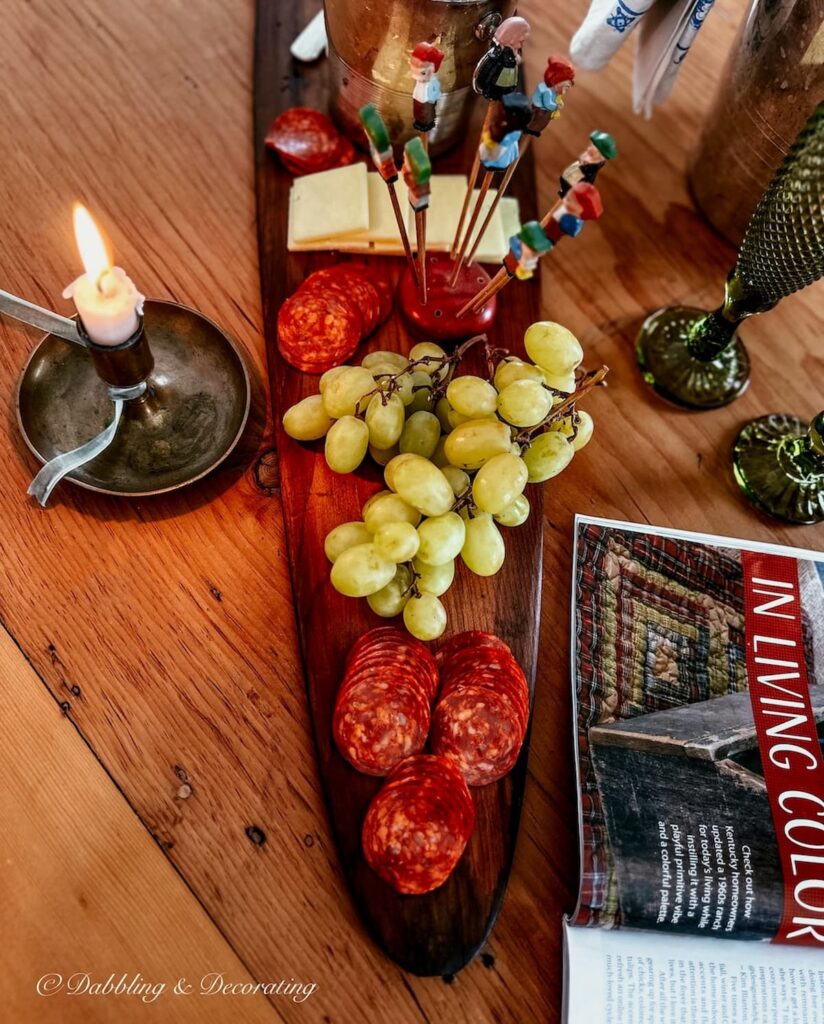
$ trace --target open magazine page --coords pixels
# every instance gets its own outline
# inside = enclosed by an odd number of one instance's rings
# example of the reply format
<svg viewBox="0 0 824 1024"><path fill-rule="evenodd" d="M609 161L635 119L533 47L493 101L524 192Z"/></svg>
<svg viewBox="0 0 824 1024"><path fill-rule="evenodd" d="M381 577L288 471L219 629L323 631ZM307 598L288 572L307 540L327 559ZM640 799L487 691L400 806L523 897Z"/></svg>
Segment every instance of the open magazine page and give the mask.
<svg viewBox="0 0 824 1024"><path fill-rule="evenodd" d="M824 947L824 764L821 747L824 716L824 608L824 555L583 518L577 520L573 599L576 642L572 665L577 691L577 735L582 821L582 881L573 924L665 930L725 939L776 939Z"/></svg>
<svg viewBox="0 0 824 1024"><path fill-rule="evenodd" d="M565 931L565 1019L572 1024L820 1024L824 1005L824 957L816 950L673 935L665 937L650 933L567 927Z"/></svg>

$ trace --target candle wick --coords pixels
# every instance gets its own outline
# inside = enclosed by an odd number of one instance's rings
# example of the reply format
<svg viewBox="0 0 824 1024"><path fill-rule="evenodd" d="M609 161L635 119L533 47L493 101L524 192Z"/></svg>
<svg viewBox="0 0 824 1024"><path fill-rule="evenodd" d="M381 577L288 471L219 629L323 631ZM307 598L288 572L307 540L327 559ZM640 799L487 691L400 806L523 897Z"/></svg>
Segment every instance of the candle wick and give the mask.
<svg viewBox="0 0 824 1024"><path fill-rule="evenodd" d="M97 290L100 294L104 294L104 290L102 284L103 278L108 272L108 268L104 268L97 277L95 282Z"/></svg>

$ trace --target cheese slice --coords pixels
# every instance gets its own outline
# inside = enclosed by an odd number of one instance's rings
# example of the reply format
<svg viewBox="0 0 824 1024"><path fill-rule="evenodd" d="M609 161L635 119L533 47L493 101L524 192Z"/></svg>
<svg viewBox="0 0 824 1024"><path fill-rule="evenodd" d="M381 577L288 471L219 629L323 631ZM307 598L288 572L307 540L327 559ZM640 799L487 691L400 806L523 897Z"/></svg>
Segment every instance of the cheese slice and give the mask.
<svg viewBox="0 0 824 1024"><path fill-rule="evenodd" d="M505 244L508 250L509 239L520 232L522 225L521 226L519 203L515 197L505 196L500 203L498 208L500 216L504 240Z"/></svg>
<svg viewBox="0 0 824 1024"><path fill-rule="evenodd" d="M290 195L290 237L298 244L362 233L370 229L370 216L366 166L362 162L297 178L293 184Z"/></svg>
<svg viewBox="0 0 824 1024"><path fill-rule="evenodd" d="M377 246L397 247L400 243L399 231L390 196L389 189L379 173L369 173L367 177L369 224L365 236ZM400 178L394 185L402 216L408 208L408 198L406 186ZM352 236L353 242L357 236Z"/></svg>

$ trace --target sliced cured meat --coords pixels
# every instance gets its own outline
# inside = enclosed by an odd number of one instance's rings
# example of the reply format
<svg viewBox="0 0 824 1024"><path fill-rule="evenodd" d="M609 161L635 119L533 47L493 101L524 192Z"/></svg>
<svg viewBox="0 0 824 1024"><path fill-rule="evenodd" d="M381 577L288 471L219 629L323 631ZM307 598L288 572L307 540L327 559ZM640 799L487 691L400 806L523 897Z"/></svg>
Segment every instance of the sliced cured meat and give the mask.
<svg viewBox="0 0 824 1024"><path fill-rule="evenodd" d="M333 718L333 736L340 752L357 770L370 775L383 776L406 757L423 749L429 732L430 720L429 704L419 687L369 675L344 688L336 705Z"/></svg>
<svg viewBox="0 0 824 1024"><path fill-rule="evenodd" d="M357 311L349 304L345 304L332 296L315 293L304 294L297 292L283 303L278 314L278 347L284 359L291 365L305 372L319 374L346 361L356 350L361 337Z"/></svg>
<svg viewBox="0 0 824 1024"><path fill-rule="evenodd" d="M298 294L309 292L321 292L341 294L359 311L363 324L363 337L370 335L379 322L381 314L381 297L376 285L363 274L350 269L348 264L340 264L314 272L299 287Z"/></svg>
<svg viewBox="0 0 824 1024"><path fill-rule="evenodd" d="M420 755L403 761L389 777L370 805L363 825L362 844L367 863L385 881L400 893L419 895L436 889L448 879L461 857L474 828L474 804L464 781L443 759L433 755Z"/></svg>
<svg viewBox="0 0 824 1024"><path fill-rule="evenodd" d="M487 785L503 777L514 767L525 737L525 730L519 710L508 695L485 686L468 684L458 687L438 701L433 717L431 743L433 751L451 760L462 773L468 784L475 786Z"/></svg>
<svg viewBox="0 0 824 1024"><path fill-rule="evenodd" d="M313 173L341 165L354 159L354 150L350 153L351 144L341 136L334 124L325 114L310 108L291 108L280 114L273 122L265 139L265 144L277 153L287 168L295 174Z"/></svg>
<svg viewBox="0 0 824 1024"><path fill-rule="evenodd" d="M345 266L352 271L366 277L371 284L376 288L380 296L380 312L379 323L383 323L391 314L394 304L394 288L388 277L363 263L350 263Z"/></svg>
<svg viewBox="0 0 824 1024"><path fill-rule="evenodd" d="M441 669L452 655L465 648L474 649L480 646L489 647L497 647L511 652L507 644L495 635L480 630L470 630L450 636L441 643L435 656L436 662Z"/></svg>
<svg viewBox="0 0 824 1024"><path fill-rule="evenodd" d="M382 667L387 665L403 672L412 669L416 677L428 695L430 702L434 701L439 685L437 668L434 659L425 645L408 634L393 627L377 627L359 638L351 649L347 659L345 671L347 677L354 671L360 668L372 666Z"/></svg>

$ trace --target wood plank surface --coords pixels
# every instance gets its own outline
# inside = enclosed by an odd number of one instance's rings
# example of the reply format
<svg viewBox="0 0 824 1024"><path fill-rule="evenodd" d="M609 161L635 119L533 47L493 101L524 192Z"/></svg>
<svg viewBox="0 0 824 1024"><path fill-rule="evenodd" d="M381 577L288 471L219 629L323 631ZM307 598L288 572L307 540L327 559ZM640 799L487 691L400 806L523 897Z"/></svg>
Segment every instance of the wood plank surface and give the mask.
<svg viewBox="0 0 824 1024"><path fill-rule="evenodd" d="M218 974L230 983L248 984L254 981L136 816L5 630L0 629L0 661L3 671L4 699L0 704L0 771L5 782L0 790L0 859L4 874L2 914L5 925L2 951L4 1020L17 1022L40 1021L62 1024L166 1020L234 1022L238 1013L232 1001L211 992ZM282 1019L263 994L243 996L244 1021L254 1024ZM123 980L121 995L91 995L92 986L105 983L113 975L113 987Z"/></svg>
<svg viewBox="0 0 824 1024"><path fill-rule="evenodd" d="M522 833L507 897L486 956L448 984L405 976L374 948L354 913L330 837L315 767L298 658L275 464L266 427L251 144L252 6L218 2L113 4L98 0L10 0L4 7L4 44L0 58L0 137L6 142L0 192L4 221L0 244L1 286L67 312L58 292L78 272L68 219L71 201L82 197L107 225L119 260L147 293L200 307L243 343L258 376L252 430L227 469L194 489L149 501L125 503L62 487L46 513L30 505L24 491L36 467L17 434L12 409L15 381L35 336L7 322L0 323L0 397L5 409L0 466L0 618L67 714L112 777L249 971L258 979L285 974L320 985L307 1004L275 1007L287 1020L488 1022L558 1019L560 1000L560 917L575 898L576 841L568 668L571 522L575 511L821 548L821 528L782 527L754 513L739 496L727 457L736 430L750 417L771 411L818 412L823 390L821 284L794 297L742 329L754 361L754 382L745 398L721 411L692 415L667 408L643 386L632 358L634 333L646 313L667 301L716 304L735 252L712 233L692 207L683 173L744 5L740 0L719 0L682 70L671 98L649 123L630 115L631 42L602 75L581 75L563 115L535 146L542 202L548 205L557 174L595 126L617 137L621 158L598 179L608 213L543 264L544 313L578 331L590 362L611 365L611 387L588 403L597 423L594 442L547 490L541 655ZM548 51L563 49L584 8L567 0L551 7L527 0L521 11L534 22L526 63L539 69ZM53 934L90 943L94 928L69 906L48 920ZM5 971L0 988L3 1005L25 980ZM66 872L55 870L42 901L66 885ZM1 915L0 940L7 948L16 922ZM184 777L193 790L189 800L176 798ZM3 886L17 884L18 870L6 869ZM171 937L157 940L158 950L174 951Z"/></svg>
<svg viewBox="0 0 824 1024"><path fill-rule="evenodd" d="M419 976L451 975L464 968L484 944L504 898L517 840L528 759L528 742L511 772L496 784L472 789L476 820L470 844L449 880L434 892L413 898L398 894L369 868L362 853L361 831L368 806L384 782L353 770L332 741L333 711L347 653L358 636L386 622L370 612L366 601L344 598L330 586L324 537L341 522L360 520L363 502L385 486L380 470L368 459L355 475L340 477L326 466L322 445L299 445L281 430L277 436L283 507L298 629L319 767L332 826L343 868L359 913L376 942L398 964ZM263 144L271 121L287 106L307 106L326 111L330 100L327 65L294 69L287 43L315 9L314 0L294 4L287 20L265 0L259 0L255 60L255 147L262 296L273 414L277 422L290 406L318 390L318 378L293 370L281 357L277 347L278 309L312 271L341 261L328 254L286 253L290 176ZM534 691L540 604L543 488L529 487L532 515L519 530L503 530L507 551L504 565L493 581L477 577L458 563L455 582L443 599L448 618L446 636L470 629L490 631L508 643ZM539 316L539 281L511 288L500 303L492 344L524 358L523 333ZM369 350L408 351L414 341L404 325L397 296L404 260L370 257L369 266L392 281L397 299L392 317L357 351L354 363ZM464 146L433 162L437 174L466 173L474 158L484 110L479 104ZM510 193L518 198L523 221L538 217L530 152ZM462 359L458 372L488 372L480 344ZM277 85L290 77L288 94Z"/></svg>

